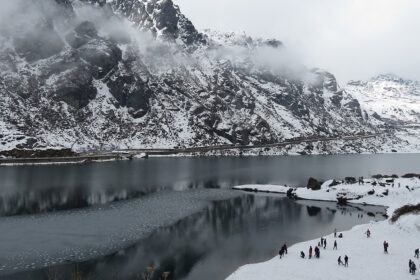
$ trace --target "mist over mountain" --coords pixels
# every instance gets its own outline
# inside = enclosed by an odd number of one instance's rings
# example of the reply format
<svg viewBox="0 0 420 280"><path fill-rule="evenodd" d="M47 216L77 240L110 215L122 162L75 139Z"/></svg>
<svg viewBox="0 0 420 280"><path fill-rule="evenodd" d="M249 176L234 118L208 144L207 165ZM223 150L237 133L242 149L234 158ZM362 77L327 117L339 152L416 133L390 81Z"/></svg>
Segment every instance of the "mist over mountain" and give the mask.
<svg viewBox="0 0 420 280"><path fill-rule="evenodd" d="M263 151L267 153L305 152L310 153L366 152L390 151L392 147L407 147L408 140L394 132L398 129L369 107L356 91L353 83L350 91L339 86L333 74L320 69L307 69L296 54L279 40L255 38L242 34L199 31L171 0L85 0L81 1L59 0L42 1L30 0L0 0L0 110L0 146L2 150L21 148L70 147L77 150L125 148L163 148L223 144L269 144L297 137L333 137L388 132L387 136L357 141L351 144L336 143Z"/></svg>

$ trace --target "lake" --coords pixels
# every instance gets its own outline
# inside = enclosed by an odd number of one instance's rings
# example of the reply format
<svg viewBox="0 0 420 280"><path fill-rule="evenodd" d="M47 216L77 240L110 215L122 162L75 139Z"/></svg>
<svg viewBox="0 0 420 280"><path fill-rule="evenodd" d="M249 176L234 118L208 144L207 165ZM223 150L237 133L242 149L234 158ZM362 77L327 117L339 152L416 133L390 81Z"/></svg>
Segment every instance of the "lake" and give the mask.
<svg viewBox="0 0 420 280"><path fill-rule="evenodd" d="M334 228L344 230L373 219L382 219L383 208L377 207L340 207L333 203L325 203L302 201L295 202L278 195L258 195L229 191L233 185L256 183L285 184L296 186L305 186L309 176L322 180L350 176L369 176L380 173L401 175L410 172L419 172L420 156L415 154L258 157L168 158L72 165L0 167L0 213L3 217L0 221L0 239L10 251L17 248L23 252L47 235L51 235L47 253L61 254L57 259L48 263L49 269L42 269L43 263L32 260L28 265L30 254L26 254L17 268L0 266L0 272L5 279L46 279L53 274L62 275L56 279L70 279L77 263L78 271L92 279L137 279L149 267L154 266L154 276L159 277L165 270L170 272L169 279L222 279L244 264L266 260L276 255L278 248L285 242L291 244L320 236L332 232ZM111 234L124 234L128 224L133 226L124 242L105 243L108 222ZM95 251L90 255L64 257L66 249L79 246L88 252ZM67 219L76 227L70 227L64 232L52 226ZM122 217L126 210L131 214L117 222L113 219L104 219L102 213L109 213L108 217ZM100 230L104 239L92 237L86 234ZM32 222L35 229L38 225L40 230L24 230ZM19 244L19 233L24 236L26 243ZM92 220L97 221L92 228L86 226ZM1 263L8 263L4 254L0 258ZM160 217L155 212L170 213ZM22 270L26 272L11 273Z"/></svg>

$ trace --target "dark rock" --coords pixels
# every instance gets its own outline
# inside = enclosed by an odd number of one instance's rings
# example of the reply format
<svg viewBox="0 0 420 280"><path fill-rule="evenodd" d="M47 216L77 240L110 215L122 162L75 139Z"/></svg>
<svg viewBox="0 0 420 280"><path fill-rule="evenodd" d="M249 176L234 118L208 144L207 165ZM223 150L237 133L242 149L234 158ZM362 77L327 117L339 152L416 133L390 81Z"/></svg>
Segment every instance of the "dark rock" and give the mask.
<svg viewBox="0 0 420 280"><path fill-rule="evenodd" d="M361 118L362 118L362 112L359 101L357 99L353 99L345 104L344 103L344 107L348 109L354 113Z"/></svg>
<svg viewBox="0 0 420 280"><path fill-rule="evenodd" d="M111 93L117 101L119 106L125 107L129 108L130 113L136 118L142 117L149 111L150 107L149 99L150 99L152 91L149 87L145 81L144 81L137 75L131 71L124 71L128 68L122 68L121 70L115 73L110 78L107 84L109 88Z"/></svg>
<svg viewBox="0 0 420 280"><path fill-rule="evenodd" d="M347 205L348 201L347 197L343 196L339 196L341 197L337 197L337 203L340 205Z"/></svg>
<svg viewBox="0 0 420 280"><path fill-rule="evenodd" d="M320 190L321 188L322 182L320 182L317 180L311 177L310 177L307 184L307 188L313 190Z"/></svg>
<svg viewBox="0 0 420 280"><path fill-rule="evenodd" d="M81 58L91 64L94 70L93 75L96 79L101 79L113 69L117 66L119 62L122 58L122 53L120 49L113 43L109 41L105 40L101 38L97 38L90 41L79 48L78 47L78 52Z"/></svg>
<svg viewBox="0 0 420 280"><path fill-rule="evenodd" d="M55 84L53 93L53 98L58 101L63 101L75 108L79 109L85 107L90 101L96 97L97 92L96 88L92 85L93 78L90 69L85 66L81 65L65 72L65 74L60 76L57 80Z"/></svg>
<svg viewBox="0 0 420 280"><path fill-rule="evenodd" d="M403 175L402 174L401 178L419 178L420 176L420 174L412 173L408 173Z"/></svg>
<svg viewBox="0 0 420 280"><path fill-rule="evenodd" d="M283 46L283 43L280 41L276 39L267 39L269 40L265 40L264 43L266 45L274 48L278 48Z"/></svg>
<svg viewBox="0 0 420 280"><path fill-rule="evenodd" d="M337 107L339 108L341 107L341 103L343 99L343 92L341 91L339 91L335 93L330 99L333 104Z"/></svg>
<svg viewBox="0 0 420 280"><path fill-rule="evenodd" d="M296 191L292 188L289 188L287 192L286 193L287 197L291 199L295 199L296 197L296 195L294 191Z"/></svg>
<svg viewBox="0 0 420 280"><path fill-rule="evenodd" d="M332 187L341 184L334 179L333 180L330 184L329 187Z"/></svg>
<svg viewBox="0 0 420 280"><path fill-rule="evenodd" d="M345 177L345 183L348 184L355 184L357 181L355 177Z"/></svg>
<svg viewBox="0 0 420 280"><path fill-rule="evenodd" d="M0 156L4 156L14 158L35 158L56 157L70 157L78 155L70 149L46 149L42 150L20 149L11 149L13 150L4 151L0 151Z"/></svg>

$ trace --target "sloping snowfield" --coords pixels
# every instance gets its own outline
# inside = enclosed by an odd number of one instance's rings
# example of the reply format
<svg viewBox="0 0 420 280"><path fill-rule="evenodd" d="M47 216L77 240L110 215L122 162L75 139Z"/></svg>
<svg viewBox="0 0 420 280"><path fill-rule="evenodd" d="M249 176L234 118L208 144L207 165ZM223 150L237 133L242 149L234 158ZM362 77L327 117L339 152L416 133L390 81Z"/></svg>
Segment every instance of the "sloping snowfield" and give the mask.
<svg viewBox="0 0 420 280"><path fill-rule="evenodd" d="M327 241L327 249L321 249L320 258L307 259L309 246L315 248L320 240L313 240L296 244L289 249L287 256L281 259L277 256L266 262L255 264L246 265L240 268L227 279L239 279L243 280L254 279L317 279L322 280L335 279L420 279L419 268L416 275L410 275L408 265L409 259L414 260L418 269L420 265L420 260L414 257L414 250L420 247L420 215L408 214L402 216L397 222L392 223L388 220L357 226L349 231L343 233L343 238L334 238L334 234L324 237ZM420 204L420 178L405 178L395 179L393 183L385 183L388 178L379 180L370 179L365 181L363 185L355 184L341 184L329 187L332 181L325 182L319 191L314 191L306 189L297 189L295 192L300 198L337 201L335 197L344 195L348 197L363 196L359 199L351 202L388 206L388 214L392 214L395 209L407 204ZM290 187L282 186L253 185L236 187L236 189L253 189L257 191L286 192ZM338 265L337 260L340 255L343 261L345 255L349 256L349 267ZM389 243L389 253L385 254L383 248L384 240ZM338 250L333 250L334 239L338 241ZM368 228L371 232L371 237L367 239L366 232ZM300 256L301 250L306 254L304 260ZM374 194L367 194L373 190ZM388 195L383 194L388 190Z"/></svg>

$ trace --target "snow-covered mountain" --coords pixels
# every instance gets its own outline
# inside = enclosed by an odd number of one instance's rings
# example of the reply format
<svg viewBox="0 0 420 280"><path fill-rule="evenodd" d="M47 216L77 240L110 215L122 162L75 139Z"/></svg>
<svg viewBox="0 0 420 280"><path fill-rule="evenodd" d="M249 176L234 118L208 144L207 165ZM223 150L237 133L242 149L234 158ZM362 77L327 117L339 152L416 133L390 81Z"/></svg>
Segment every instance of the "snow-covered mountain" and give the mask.
<svg viewBox="0 0 420 280"><path fill-rule="evenodd" d="M354 91L341 89L332 74L319 69L307 69L288 55L286 46L276 39L255 39L242 34L225 34L209 31L199 32L171 0L54 0L55 2L28 0L15 0L9 9L15 12L2 17L0 35L0 149L54 147L71 147L76 149L169 147L226 144L257 144L278 142L292 137L356 135L379 132L386 121L372 118L372 110L353 97ZM392 135L388 138L357 141L351 145L341 143L295 148L311 152L377 152L384 143L398 143L399 139Z"/></svg>
<svg viewBox="0 0 420 280"><path fill-rule="evenodd" d="M385 75L380 75L368 81L350 81L346 87L346 91L359 100L362 108L379 119L385 120L389 123L393 123L396 125L401 125L420 124L420 82L403 79L395 75L389 74Z"/></svg>
<svg viewBox="0 0 420 280"><path fill-rule="evenodd" d="M345 88L347 92L360 101L361 108L378 121L378 126L386 126L393 129L394 133L398 138L406 141L412 145L418 146L420 142L420 82L404 79L393 74L383 74L366 81L350 81Z"/></svg>

